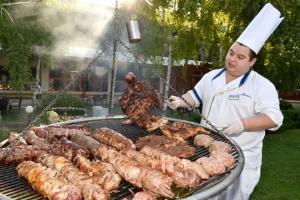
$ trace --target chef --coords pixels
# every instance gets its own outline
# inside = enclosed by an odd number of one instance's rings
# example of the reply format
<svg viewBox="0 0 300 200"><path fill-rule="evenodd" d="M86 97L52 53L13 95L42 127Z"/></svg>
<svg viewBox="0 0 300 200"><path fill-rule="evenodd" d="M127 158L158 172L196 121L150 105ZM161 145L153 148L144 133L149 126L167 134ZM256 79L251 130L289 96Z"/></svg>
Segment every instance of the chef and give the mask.
<svg viewBox="0 0 300 200"><path fill-rule="evenodd" d="M229 49L225 59L225 67L220 69L213 70L203 76L203 78L196 84L194 88L186 93L181 97L171 96L168 102L168 106L173 109L180 107L187 108L191 106L196 108L202 104L202 114L216 127L222 130L223 133L233 139L241 148L245 157L245 163L244 168L239 178L223 192L216 197L216 199L237 200L244 200L248 199L259 181L262 161L262 155L263 139L265 135L265 130L276 130L282 125L283 117L282 112L280 111L278 95L275 86L267 79L253 70L252 67L256 62L256 56L259 51L265 42L277 27L283 19L279 11L268 2L262 9L233 44ZM208 127L210 126L202 119L201 124Z"/></svg>

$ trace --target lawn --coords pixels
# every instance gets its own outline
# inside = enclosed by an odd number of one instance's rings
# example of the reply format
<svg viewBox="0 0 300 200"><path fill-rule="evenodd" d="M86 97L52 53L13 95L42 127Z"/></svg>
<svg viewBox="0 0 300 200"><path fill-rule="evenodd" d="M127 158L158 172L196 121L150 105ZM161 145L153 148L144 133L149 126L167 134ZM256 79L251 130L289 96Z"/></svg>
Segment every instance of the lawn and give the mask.
<svg viewBox="0 0 300 200"><path fill-rule="evenodd" d="M251 200L300 200L300 130L298 129L296 130L289 130L273 134L269 134L264 138L263 158L262 173L260 181L253 194Z"/></svg>

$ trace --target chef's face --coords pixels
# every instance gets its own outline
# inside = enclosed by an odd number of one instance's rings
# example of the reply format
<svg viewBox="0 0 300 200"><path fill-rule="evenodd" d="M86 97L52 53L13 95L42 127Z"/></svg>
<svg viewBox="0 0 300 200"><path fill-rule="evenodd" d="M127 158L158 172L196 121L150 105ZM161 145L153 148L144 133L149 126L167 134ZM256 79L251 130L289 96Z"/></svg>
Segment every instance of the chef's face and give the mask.
<svg viewBox="0 0 300 200"><path fill-rule="evenodd" d="M238 77L242 75L248 71L255 63L256 62L256 58L250 58L250 50L247 46L239 44L240 43L235 42L230 48L226 56L225 62L226 70L227 68L226 72L231 76L234 77Z"/></svg>

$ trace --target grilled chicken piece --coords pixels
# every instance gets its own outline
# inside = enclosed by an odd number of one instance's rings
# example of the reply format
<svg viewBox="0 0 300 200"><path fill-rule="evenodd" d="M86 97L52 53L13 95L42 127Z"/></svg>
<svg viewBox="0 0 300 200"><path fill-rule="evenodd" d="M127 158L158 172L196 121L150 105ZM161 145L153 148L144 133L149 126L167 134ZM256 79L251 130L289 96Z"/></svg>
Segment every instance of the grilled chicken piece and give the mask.
<svg viewBox="0 0 300 200"><path fill-rule="evenodd" d="M54 135L56 137L66 137L68 138L75 134L91 135L92 133L89 131L85 129L78 129L66 128L50 126L45 129L49 132L47 133Z"/></svg>
<svg viewBox="0 0 300 200"><path fill-rule="evenodd" d="M222 163L212 157L202 157L198 159L197 158L196 162L202 165L206 172L210 175L217 175L225 173L226 168L225 167Z"/></svg>
<svg viewBox="0 0 300 200"><path fill-rule="evenodd" d="M200 135L196 135L194 139L194 143L195 145L207 148L208 147L212 144L214 140L211 136L203 134L198 134Z"/></svg>
<svg viewBox="0 0 300 200"><path fill-rule="evenodd" d="M234 167L235 165L235 161L234 157L230 154L225 152L217 151L215 151L211 153L211 157L212 157L217 160L219 160L217 161L221 163L228 169L230 169Z"/></svg>
<svg viewBox="0 0 300 200"><path fill-rule="evenodd" d="M61 138L57 139L56 139L52 141L52 154L55 155L59 156L63 156L70 160L73 160L77 154L85 157L89 157L90 154L86 151L79 145L71 141L64 137Z"/></svg>
<svg viewBox="0 0 300 200"><path fill-rule="evenodd" d="M168 120L164 117L156 116L152 115L150 119L145 126L146 130L149 132L153 131L159 128L160 127L165 126L168 122Z"/></svg>
<svg viewBox="0 0 300 200"><path fill-rule="evenodd" d="M224 142L220 141L215 141L212 143L211 144L209 148L209 152L211 153L215 151L218 151L230 153L232 152L232 149L230 145Z"/></svg>
<svg viewBox="0 0 300 200"><path fill-rule="evenodd" d="M156 198L152 196L152 195L147 192L143 191L139 192L137 192L134 196L132 200L155 200Z"/></svg>
<svg viewBox="0 0 300 200"><path fill-rule="evenodd" d="M166 175L156 170L148 168L140 164L136 161L131 159L119 152L113 149L108 149L104 152L104 148L100 154L106 154L105 160L113 165L115 169L125 180L134 185L140 188L142 188L149 193L154 196L161 196L171 198L175 196L171 189L172 179Z"/></svg>
<svg viewBox="0 0 300 200"><path fill-rule="evenodd" d="M15 146L9 147L11 146L4 148L0 149L0 163L10 164L19 163L20 163L26 160L33 160L33 161L40 155L46 152L48 152L51 150L49 149L39 147L41 146L31 145L17 145L19 146Z"/></svg>
<svg viewBox="0 0 300 200"><path fill-rule="evenodd" d="M144 153L133 150L127 150L122 152L131 159L135 160L142 165L161 171L163 173L167 174L178 187L195 187L199 185L201 180L197 174L194 170L183 169L183 168L175 165L174 167L173 162L164 161L159 159L152 158Z"/></svg>
<svg viewBox="0 0 300 200"><path fill-rule="evenodd" d="M181 142L186 142L187 139L196 135L200 133L209 134L209 131L208 131L202 127L195 127L191 126L191 124L183 122L175 122L170 125L166 125L160 128L163 134L170 138L176 139L177 140Z"/></svg>
<svg viewBox="0 0 300 200"><path fill-rule="evenodd" d="M121 177L116 172L111 164L99 161L99 160L91 162L86 158L80 155L77 155L74 160L76 164L80 170L86 173L92 178L95 183L97 183L103 187L106 191L110 191L117 190L118 187L121 181Z"/></svg>
<svg viewBox="0 0 300 200"><path fill-rule="evenodd" d="M28 144L38 146L42 149L50 149L50 145L51 146L46 139L41 138L36 135L34 131L30 130L27 130L22 136L27 143Z"/></svg>
<svg viewBox="0 0 300 200"><path fill-rule="evenodd" d="M172 175L172 177L177 179L179 180L175 180L178 186L183 187L195 187L199 185L201 180L207 179L210 177L209 176L203 168L202 166L194 162L192 162L186 159L180 159L176 157L168 155L158 150L145 146L141 151L152 158L159 160L160 162L161 167L165 169L167 173L168 174ZM181 176L184 175L183 177Z"/></svg>
<svg viewBox="0 0 300 200"><path fill-rule="evenodd" d="M25 145L27 144L25 140L21 137L19 136L17 132L10 132L9 134L8 141L10 144L15 146L18 145Z"/></svg>
<svg viewBox="0 0 300 200"><path fill-rule="evenodd" d="M108 128L99 128L101 129L96 129L93 135L91 136L95 139L105 144L113 147L119 150L130 148L134 149L136 148L134 143L129 139L124 136L120 133Z"/></svg>
<svg viewBox="0 0 300 200"><path fill-rule="evenodd" d="M188 158L194 155L195 155L195 148L187 144L178 141L174 139L170 139L165 136L151 135L149 135L144 137L140 137L136 142L136 146L138 150L142 149L144 146L148 146L152 148L157 149L167 154L172 156L176 156L182 158Z"/></svg>
<svg viewBox="0 0 300 200"><path fill-rule="evenodd" d="M49 199L62 200L81 200L82 198L80 191L75 185L69 184L66 180L61 177L57 176L56 171L52 170L41 165L41 164L30 161L25 161L17 166L18 175L24 177L27 179L34 189Z"/></svg>
<svg viewBox="0 0 300 200"><path fill-rule="evenodd" d="M127 90L123 94L119 101L121 106L122 106L122 110L128 117L133 122L139 126L143 128L147 128L152 131L158 125L158 120L153 120L152 116L150 113L150 109L157 108L162 109L162 101L160 96L158 92L151 86L145 81L138 81L133 73L129 72L125 77L126 83L127 81L128 86ZM153 121L156 121L157 124L153 124Z"/></svg>
<svg viewBox="0 0 300 200"><path fill-rule="evenodd" d="M47 166L48 167L56 170L71 183L77 186L81 191L83 198L89 200L101 200L108 199L108 193L101 188L100 186L93 182L93 180L86 174L82 172L69 160L63 157L54 156L49 154L44 154L38 159L42 164Z"/></svg>

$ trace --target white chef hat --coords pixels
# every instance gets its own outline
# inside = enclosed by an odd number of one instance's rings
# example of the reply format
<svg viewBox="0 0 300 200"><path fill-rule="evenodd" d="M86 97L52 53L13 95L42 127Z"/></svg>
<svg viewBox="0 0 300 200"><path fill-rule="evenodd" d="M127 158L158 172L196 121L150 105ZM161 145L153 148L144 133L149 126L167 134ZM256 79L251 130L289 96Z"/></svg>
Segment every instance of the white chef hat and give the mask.
<svg viewBox="0 0 300 200"><path fill-rule="evenodd" d="M280 18L281 13L270 3L267 3L255 17L243 32L237 40L237 42L241 43L247 46L251 49L257 54L265 42L281 22L284 18Z"/></svg>

